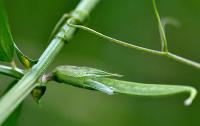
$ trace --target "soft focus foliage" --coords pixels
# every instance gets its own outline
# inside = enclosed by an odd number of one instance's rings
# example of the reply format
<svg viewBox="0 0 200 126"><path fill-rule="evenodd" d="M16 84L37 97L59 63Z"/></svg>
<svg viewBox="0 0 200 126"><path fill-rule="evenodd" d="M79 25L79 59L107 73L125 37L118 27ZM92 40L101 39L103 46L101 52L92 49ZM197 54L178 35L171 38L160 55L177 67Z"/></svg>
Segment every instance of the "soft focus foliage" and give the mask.
<svg viewBox="0 0 200 126"><path fill-rule="evenodd" d="M0 0L0 61L11 62L13 58L14 51L13 40L10 32L9 25L7 19L7 17L5 9L3 0Z"/></svg>

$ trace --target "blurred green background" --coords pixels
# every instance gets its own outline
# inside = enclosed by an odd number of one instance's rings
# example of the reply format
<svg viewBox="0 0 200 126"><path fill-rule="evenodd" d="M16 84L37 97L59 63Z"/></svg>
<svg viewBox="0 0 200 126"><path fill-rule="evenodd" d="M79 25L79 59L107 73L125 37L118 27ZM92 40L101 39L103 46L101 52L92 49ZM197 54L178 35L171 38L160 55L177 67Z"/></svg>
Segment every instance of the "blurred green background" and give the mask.
<svg viewBox="0 0 200 126"><path fill-rule="evenodd" d="M107 126L200 126L200 99L198 96L192 105L188 107L183 106L183 101L188 94L152 98L146 97L138 97L122 95L109 96L101 93L72 87L67 85L55 83L49 83L47 92L43 98L40 107L35 103L30 96L25 100L23 109L20 117L17 126ZM71 42L65 46L49 69L50 70L57 66L66 64L93 67L124 75L123 80L151 83L190 85L200 89L200 71L186 65L164 58L140 52L122 47L108 42L102 39L83 31L79 31ZM154 15L151 0L102 0L93 12L87 22L88 26L93 28L108 35L134 44L153 49L160 50L160 41L156 19ZM76 6L79 0L6 0L6 5L9 19L14 39L21 49L25 53L33 58L37 59L48 45L47 41L52 29L64 12L68 12ZM200 0L156 0L161 17L173 17L182 23L180 28L170 27L167 28L167 37L170 51L174 53L196 61L200 61L199 39L200 19ZM0 75L1 83L0 81L1 92L6 87L11 78Z"/></svg>

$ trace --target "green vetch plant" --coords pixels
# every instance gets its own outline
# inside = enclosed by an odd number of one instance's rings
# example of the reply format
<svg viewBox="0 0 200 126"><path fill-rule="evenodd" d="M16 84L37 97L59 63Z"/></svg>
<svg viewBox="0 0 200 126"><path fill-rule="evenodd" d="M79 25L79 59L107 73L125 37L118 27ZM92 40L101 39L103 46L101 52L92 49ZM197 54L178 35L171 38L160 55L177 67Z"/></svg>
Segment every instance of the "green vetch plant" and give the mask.
<svg viewBox="0 0 200 126"><path fill-rule="evenodd" d="M0 61L11 63L11 66L0 65L0 73L14 78L18 81L13 82L11 86L0 99L0 126L4 123L8 125L13 125L16 121L21 109L22 103L26 96L31 93L34 100L38 103L46 91L46 85L49 81L53 81L91 90L96 90L111 95L118 93L131 95L148 96L159 96L170 95L180 93L187 92L191 95L184 101L185 105L190 105L195 97L197 93L196 89L190 86L162 84L149 84L124 81L116 78L123 77L120 75L111 73L101 70L95 68L74 66L67 65L63 66L59 66L47 74L45 74L48 67L53 61L64 45L68 43L74 35L76 29L81 29L96 35L114 43L143 52L150 53L160 56L167 57L179 62L189 65L197 69L200 69L200 64L169 52L167 44L167 39L165 33L165 26L168 24L178 24L175 21L168 18L161 20L157 9L155 0L153 0L153 5L159 28L161 40L161 51L154 50L130 44L105 35L83 25L85 20L99 2L101 0L82 0L72 12L64 15L55 27L49 39L50 43L49 45L38 60L32 60L21 51L13 41L6 16L5 9L3 5L3 0L0 0L0 49ZM25 69L18 68L15 64L15 59L14 55L15 53L19 61L24 67Z"/></svg>

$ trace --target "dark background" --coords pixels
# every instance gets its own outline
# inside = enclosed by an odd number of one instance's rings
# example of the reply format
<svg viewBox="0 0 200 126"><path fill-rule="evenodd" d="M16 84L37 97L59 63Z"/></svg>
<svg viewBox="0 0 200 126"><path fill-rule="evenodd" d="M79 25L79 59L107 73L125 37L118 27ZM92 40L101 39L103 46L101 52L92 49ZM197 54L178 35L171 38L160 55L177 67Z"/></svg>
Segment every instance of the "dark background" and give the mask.
<svg viewBox="0 0 200 126"><path fill-rule="evenodd" d="M185 94L172 96L151 98L147 97L139 97L122 95L108 96L99 92L90 91L56 83L49 83L47 92L43 98L40 107L35 103L30 96L25 100L22 112L18 122L18 126L112 126L200 126L200 100L198 96L192 105L188 107L183 106L183 100L188 96ZM70 43L64 47L51 66L50 70L57 66L66 64L93 67L124 75L123 80L151 83L190 85L200 89L200 71L189 66L164 58L149 54L143 53L116 45L83 31L79 31ZM160 48L160 40L157 25L157 21L154 15L151 0L102 0L101 2L92 13L87 24L91 27L110 36L138 45L149 48L159 50ZM33 58L37 59L48 45L47 41L52 29L61 16L75 7L79 1L77 0L6 0L6 5L9 19L14 39L18 46L28 55ZM167 35L169 50L174 53L196 61L200 61L199 39L200 27L200 4L199 0L156 0L161 17L174 17L181 23L181 27L177 28L173 27L167 27ZM10 78L0 75L1 81L1 91L5 88Z"/></svg>

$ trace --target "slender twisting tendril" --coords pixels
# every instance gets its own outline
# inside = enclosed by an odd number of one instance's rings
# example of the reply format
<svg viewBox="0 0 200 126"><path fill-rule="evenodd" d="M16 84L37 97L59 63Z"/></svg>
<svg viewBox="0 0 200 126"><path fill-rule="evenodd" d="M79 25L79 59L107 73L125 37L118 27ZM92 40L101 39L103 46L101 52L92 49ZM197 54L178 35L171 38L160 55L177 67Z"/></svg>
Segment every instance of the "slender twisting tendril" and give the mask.
<svg viewBox="0 0 200 126"><path fill-rule="evenodd" d="M74 20L74 18L72 18L67 21L67 22L69 26L78 28L89 32L103 38L108 40L114 43L119 44L126 47L135 49L141 51L154 54L160 55L164 55L167 54L159 51L158 51L142 47L134 45L124 42L120 40L118 40L103 34L99 32L97 32L97 31L82 25L76 25L72 23L72 20Z"/></svg>
<svg viewBox="0 0 200 126"><path fill-rule="evenodd" d="M96 30L90 28L82 25L73 24L72 22L73 18L71 18L71 19L67 21L68 25L72 27L78 28L84 30L88 32L96 35L100 37L108 40L112 42L129 48L138 50L139 51L140 51L153 54L161 56L164 56L170 58L174 60L191 66L197 69L200 69L200 64L191 60L184 58L180 56L174 54L167 51L168 52L163 51L159 51L146 48L138 46L125 42L116 39L108 36L96 31Z"/></svg>
<svg viewBox="0 0 200 126"><path fill-rule="evenodd" d="M160 15L159 15L155 0L152 0L153 4L154 11L157 19L160 33L161 39L161 50L164 52L168 52L167 40L166 37L164 28L161 21Z"/></svg>

